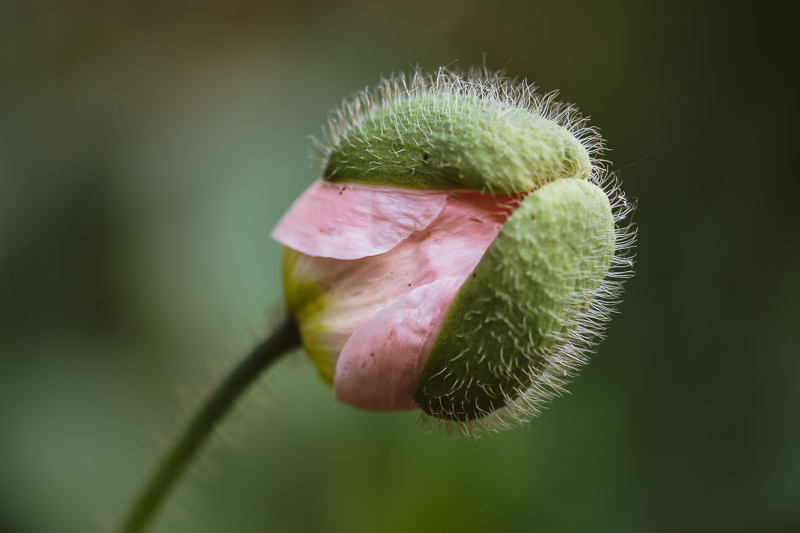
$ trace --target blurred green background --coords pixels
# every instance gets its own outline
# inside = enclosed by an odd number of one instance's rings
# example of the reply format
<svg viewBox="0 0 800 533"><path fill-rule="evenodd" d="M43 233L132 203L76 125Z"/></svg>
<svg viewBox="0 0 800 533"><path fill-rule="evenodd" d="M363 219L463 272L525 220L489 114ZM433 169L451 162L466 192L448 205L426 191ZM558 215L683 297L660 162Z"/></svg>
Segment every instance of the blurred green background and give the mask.
<svg viewBox="0 0 800 533"><path fill-rule="evenodd" d="M394 72L482 64L534 81L545 91L559 89L601 128L629 196L639 198L637 268L607 338L567 395L527 426L477 441L426 433L409 414L378 415L339 405L301 353L279 364L251 394L173 496L153 529L158 532L653 531L800 531L800 219L797 204L797 86L788 80L797 67L797 3L665 2L370 1L269 3L222 1L133 2L3 0L0 4L0 533L108 531L114 527L197 396L269 324L269 308L280 301L279 249L268 233L291 202L313 179L307 135L318 133L328 111L350 94Z"/></svg>

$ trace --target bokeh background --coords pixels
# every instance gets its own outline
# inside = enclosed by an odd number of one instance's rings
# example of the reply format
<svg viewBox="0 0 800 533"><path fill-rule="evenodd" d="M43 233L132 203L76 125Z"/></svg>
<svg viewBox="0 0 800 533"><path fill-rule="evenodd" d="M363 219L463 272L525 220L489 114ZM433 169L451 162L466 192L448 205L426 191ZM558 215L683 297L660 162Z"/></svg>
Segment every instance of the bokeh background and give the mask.
<svg viewBox="0 0 800 533"><path fill-rule="evenodd" d="M7 0L0 2L0 532L101 532L113 529L197 395L269 324L270 308L280 301L279 249L268 233L292 200L313 180L308 141L343 98L393 72L483 64L535 82L545 91L559 89L601 128L629 196L639 199L637 269L604 344L565 396L527 426L476 441L428 433L409 414L377 415L339 405L300 354L282 362L253 390L169 501L154 532L659 531L800 532L800 222L798 200L796 83L798 4L673 1L349 1L331 2Z"/></svg>

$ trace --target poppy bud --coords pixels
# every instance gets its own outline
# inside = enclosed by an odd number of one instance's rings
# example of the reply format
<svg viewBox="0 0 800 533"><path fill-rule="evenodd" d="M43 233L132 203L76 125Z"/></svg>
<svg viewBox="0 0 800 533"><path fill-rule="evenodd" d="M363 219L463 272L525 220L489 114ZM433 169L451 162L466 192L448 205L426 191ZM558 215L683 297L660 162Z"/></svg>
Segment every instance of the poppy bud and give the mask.
<svg viewBox="0 0 800 533"><path fill-rule="evenodd" d="M436 75L384 80L375 92L363 92L339 111L319 145L322 176L294 203L273 232L273 238L285 246L283 270L288 307L299 326L303 343L323 379L332 384L337 398L356 407L384 411L420 408L431 417L470 428L475 424L493 426L534 413L538 404L561 391L565 378L587 361L586 353L601 336L630 261L622 256L634 236L618 225L631 208L596 156L602 151L602 141L573 108L553 102L553 95L537 96L531 86L471 72L465 78L440 70Z"/></svg>

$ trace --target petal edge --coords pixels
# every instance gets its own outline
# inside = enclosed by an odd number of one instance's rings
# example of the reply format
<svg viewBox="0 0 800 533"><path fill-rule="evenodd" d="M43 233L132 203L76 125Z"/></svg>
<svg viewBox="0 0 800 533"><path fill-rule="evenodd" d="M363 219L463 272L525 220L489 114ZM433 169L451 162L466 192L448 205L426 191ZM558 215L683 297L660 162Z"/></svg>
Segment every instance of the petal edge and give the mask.
<svg viewBox="0 0 800 533"><path fill-rule="evenodd" d="M334 389L337 399L359 408L378 411L407 410L417 408L418 404L412 397L431 347L437 336L449 306L465 278L460 276L444 278L414 289L397 302L382 310L355 331L345 345L337 362L334 380Z"/></svg>
<svg viewBox="0 0 800 533"><path fill-rule="evenodd" d="M318 180L307 189L293 204L272 232L272 238L281 244L311 256L350 260L382 254L392 249L414 232L423 230L435 220L443 209L448 196L448 192L421 192L393 187L352 186L347 184L332 184Z"/></svg>

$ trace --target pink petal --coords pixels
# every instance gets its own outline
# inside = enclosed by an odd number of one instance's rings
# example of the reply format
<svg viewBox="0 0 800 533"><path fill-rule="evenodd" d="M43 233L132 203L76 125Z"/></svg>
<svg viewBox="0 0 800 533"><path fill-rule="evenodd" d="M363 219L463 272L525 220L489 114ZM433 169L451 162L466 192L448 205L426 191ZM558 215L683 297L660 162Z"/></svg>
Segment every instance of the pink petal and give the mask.
<svg viewBox="0 0 800 533"><path fill-rule="evenodd" d="M342 185L318 181L313 184L297 199L272 232L273 239L286 246L312 256L351 260L386 253L412 233L426 228L441 212L449 195L445 192L427 193L393 187L375 187Z"/></svg>
<svg viewBox="0 0 800 533"><path fill-rule="evenodd" d="M417 407L413 394L423 367L443 321L447 308L466 277L448 277L414 289L399 301L380 311L374 318L357 329L346 343L337 362L334 380L334 389L337 399L360 408L383 411L412 409Z"/></svg>
<svg viewBox="0 0 800 533"><path fill-rule="evenodd" d="M503 223L513 208L515 198L472 192L461 192L447 198L446 205L437 219L423 231L415 232L387 253L351 261L345 261L299 254L289 275L294 279L313 284L324 293L324 304L320 309L320 322L326 326L315 341L329 353L332 367L348 339L358 327L370 320L381 310L391 305L416 288L449 277L464 277L470 274L500 230Z"/></svg>

